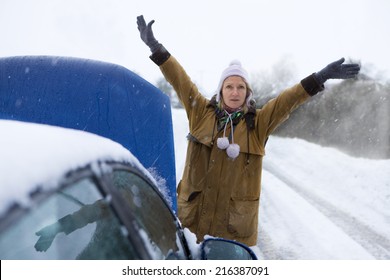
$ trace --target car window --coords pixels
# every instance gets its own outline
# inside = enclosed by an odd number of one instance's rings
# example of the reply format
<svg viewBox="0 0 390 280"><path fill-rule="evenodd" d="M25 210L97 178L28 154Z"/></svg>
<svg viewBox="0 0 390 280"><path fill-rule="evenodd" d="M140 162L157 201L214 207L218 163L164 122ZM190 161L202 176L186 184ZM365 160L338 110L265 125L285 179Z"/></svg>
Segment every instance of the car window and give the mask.
<svg viewBox="0 0 390 280"><path fill-rule="evenodd" d="M59 191L52 194L36 203L27 212L0 232L0 259L133 259L138 257L123 231L121 225L92 180L88 178L84 178Z"/></svg>
<svg viewBox="0 0 390 280"><path fill-rule="evenodd" d="M153 258L160 259L183 259L185 255L182 243L179 237L178 229L176 221L172 213L163 199L149 183L139 176L137 174L122 170L113 172L113 181L116 188L118 188L130 209L139 226L139 232L152 255Z"/></svg>

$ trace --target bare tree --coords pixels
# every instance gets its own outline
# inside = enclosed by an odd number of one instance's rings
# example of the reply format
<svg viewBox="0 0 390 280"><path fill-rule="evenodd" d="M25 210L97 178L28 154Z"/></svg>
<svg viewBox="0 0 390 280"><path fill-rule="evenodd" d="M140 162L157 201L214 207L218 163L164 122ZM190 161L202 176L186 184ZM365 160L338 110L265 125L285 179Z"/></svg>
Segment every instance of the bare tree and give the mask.
<svg viewBox="0 0 390 280"><path fill-rule="evenodd" d="M279 94L282 90L296 82L296 73L296 68L294 64L289 56L284 56L269 69L260 71L251 75L252 87L254 94L254 98L258 107L262 107L268 100L274 97Z"/></svg>
<svg viewBox="0 0 390 280"><path fill-rule="evenodd" d="M182 106L178 99L178 98L173 88L165 79L165 78L162 77L157 80L156 87L158 88L164 93L169 96L172 108L182 108Z"/></svg>

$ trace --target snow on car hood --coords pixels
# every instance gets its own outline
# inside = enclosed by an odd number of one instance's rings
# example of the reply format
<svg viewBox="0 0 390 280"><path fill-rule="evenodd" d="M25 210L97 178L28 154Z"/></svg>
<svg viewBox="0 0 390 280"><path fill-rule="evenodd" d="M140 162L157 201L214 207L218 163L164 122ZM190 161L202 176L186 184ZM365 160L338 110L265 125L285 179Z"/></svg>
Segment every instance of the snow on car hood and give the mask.
<svg viewBox="0 0 390 280"><path fill-rule="evenodd" d="M67 172L86 165L91 162L110 160L125 162L137 167L153 180L151 176L141 164L129 151L119 144L109 139L90 133L78 130L64 128L46 125L7 120L0 120L0 129L1 133L0 142L0 215L12 202L25 203L30 192L38 186L46 187L55 184Z"/></svg>

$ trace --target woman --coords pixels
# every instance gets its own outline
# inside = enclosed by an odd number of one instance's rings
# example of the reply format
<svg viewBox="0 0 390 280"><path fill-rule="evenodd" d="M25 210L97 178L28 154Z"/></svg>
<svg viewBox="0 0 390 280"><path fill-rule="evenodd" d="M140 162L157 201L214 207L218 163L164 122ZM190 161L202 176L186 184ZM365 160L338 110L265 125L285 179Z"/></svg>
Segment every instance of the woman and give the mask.
<svg viewBox="0 0 390 280"><path fill-rule="evenodd" d="M152 51L150 58L159 66L166 79L174 88L187 113L189 124L188 146L185 166L182 179L178 187L178 214L182 224L196 234L199 242L207 235L234 240L253 246L257 243L259 202L261 186L262 159L265 154L265 145L268 138L278 125L288 118L290 113L309 98L323 89L323 84L327 79L336 78L345 79L355 77L361 68L356 64L343 64L344 58L330 64L322 70L309 76L294 86L284 91L276 98L270 101L260 109L256 109L252 96L248 75L239 62L234 61L222 73L216 94L211 100L206 99L198 90L179 63L155 38L152 31L153 20L146 25L143 16L138 16L137 22L141 38Z"/></svg>

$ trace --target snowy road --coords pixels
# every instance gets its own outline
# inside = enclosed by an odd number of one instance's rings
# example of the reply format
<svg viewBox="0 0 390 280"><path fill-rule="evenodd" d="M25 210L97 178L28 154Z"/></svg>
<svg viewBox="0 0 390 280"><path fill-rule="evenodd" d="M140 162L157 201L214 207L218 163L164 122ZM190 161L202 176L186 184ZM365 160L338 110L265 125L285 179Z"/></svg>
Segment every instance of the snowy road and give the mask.
<svg viewBox="0 0 390 280"><path fill-rule="evenodd" d="M314 211L318 211L322 214L324 219L328 219L328 222L332 223L346 234L354 241L366 250L371 255L376 259L390 259L390 236L385 236L375 231L362 221L355 217L350 213L344 211L324 199L309 191L300 185L299 182L295 182L283 174L276 166L271 163L267 162L263 168L274 176L275 176L290 189L296 192L296 194L310 204L311 209L307 209L307 214L311 213ZM259 244L266 244L260 240ZM273 256L264 256L267 258L271 258ZM317 226L315 223L313 226Z"/></svg>
<svg viewBox="0 0 390 280"><path fill-rule="evenodd" d="M308 143L302 140L273 137L269 142L267 149L267 156L264 161L263 190L261 199L259 240L258 245L262 257L266 259L390 259L390 161L377 161L352 158L336 150L322 147Z"/></svg>
<svg viewBox="0 0 390 280"><path fill-rule="evenodd" d="M258 245L253 248L261 259L314 259L318 260L343 259L390 259L390 160L372 160L350 157L334 149L326 148L297 139L270 137L266 150L267 154L264 159L261 203L259 217L259 232ZM186 151L186 136L188 132L185 111L173 109L173 113L175 134L177 177L181 177Z"/></svg>

